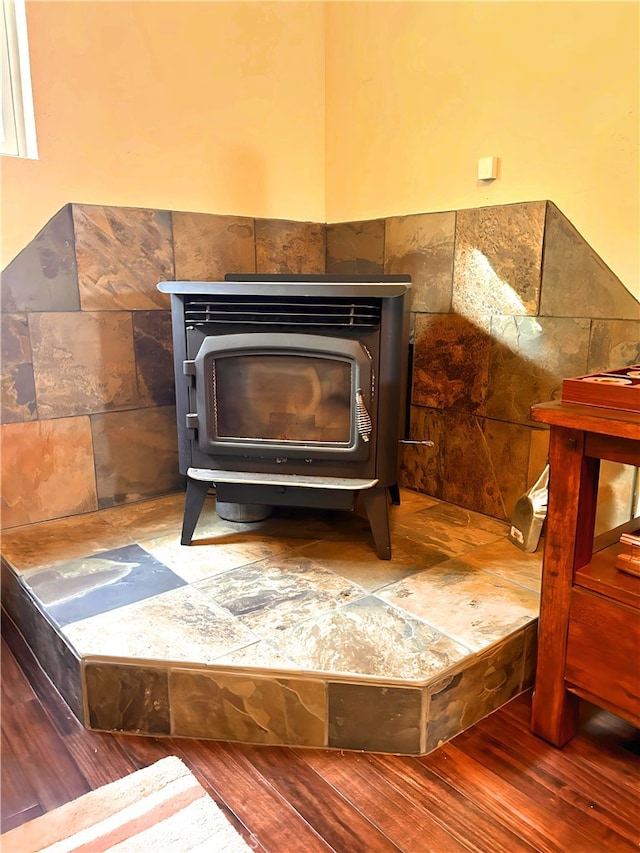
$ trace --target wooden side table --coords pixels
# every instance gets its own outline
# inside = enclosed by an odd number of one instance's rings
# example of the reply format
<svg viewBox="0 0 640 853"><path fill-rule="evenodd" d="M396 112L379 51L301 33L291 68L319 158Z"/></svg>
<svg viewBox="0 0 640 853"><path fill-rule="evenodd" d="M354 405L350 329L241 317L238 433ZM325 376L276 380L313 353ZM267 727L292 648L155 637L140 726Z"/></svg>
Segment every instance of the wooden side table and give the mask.
<svg viewBox="0 0 640 853"><path fill-rule="evenodd" d="M565 744L577 730L579 698L585 699L640 726L640 578L620 571L614 564L620 551L619 536L622 532L640 528L640 518L610 533L608 546L594 553L594 528L600 463L602 459L640 466L640 413L553 401L532 407L531 419L550 425L550 482L543 569L537 668L531 718L532 732L558 746Z"/></svg>

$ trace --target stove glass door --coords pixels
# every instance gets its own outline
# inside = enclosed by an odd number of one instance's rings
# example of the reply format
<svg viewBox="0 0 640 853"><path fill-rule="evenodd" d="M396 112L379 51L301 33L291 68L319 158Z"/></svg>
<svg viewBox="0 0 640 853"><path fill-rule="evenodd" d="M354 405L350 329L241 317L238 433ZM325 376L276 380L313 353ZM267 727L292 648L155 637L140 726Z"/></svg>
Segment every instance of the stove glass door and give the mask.
<svg viewBox="0 0 640 853"><path fill-rule="evenodd" d="M299 354L266 354L262 353L229 356L212 361L212 380L214 391L214 414L217 437L221 439L261 440L310 444L348 444L351 439L352 393L352 365L348 360Z"/></svg>
<svg viewBox="0 0 640 853"><path fill-rule="evenodd" d="M191 390L189 424L196 413L199 448L205 452L228 455L273 453L302 458L337 458L347 455L357 459L368 458L370 447L366 424L368 413L374 411L374 372L369 351L358 340L297 333L244 334L212 336L204 338L194 362L185 363L185 372L195 376L195 387Z"/></svg>

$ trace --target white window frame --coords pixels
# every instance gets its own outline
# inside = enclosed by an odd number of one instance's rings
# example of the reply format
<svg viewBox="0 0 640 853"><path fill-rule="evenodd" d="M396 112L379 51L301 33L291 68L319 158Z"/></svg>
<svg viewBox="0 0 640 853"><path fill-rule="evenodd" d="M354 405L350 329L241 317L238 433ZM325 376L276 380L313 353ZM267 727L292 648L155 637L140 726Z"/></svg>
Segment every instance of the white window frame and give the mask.
<svg viewBox="0 0 640 853"><path fill-rule="evenodd" d="M1 66L0 73L2 88L2 108L0 118L0 154L33 159L38 158L33 98L29 58L25 0L0 0L0 52Z"/></svg>

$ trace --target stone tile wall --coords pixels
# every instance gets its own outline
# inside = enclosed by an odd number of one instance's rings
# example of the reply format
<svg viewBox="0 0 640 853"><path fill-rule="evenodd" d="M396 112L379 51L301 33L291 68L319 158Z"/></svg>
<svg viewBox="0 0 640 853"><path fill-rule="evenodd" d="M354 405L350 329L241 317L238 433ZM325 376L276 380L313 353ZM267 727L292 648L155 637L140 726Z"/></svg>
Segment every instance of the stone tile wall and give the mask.
<svg viewBox="0 0 640 853"><path fill-rule="evenodd" d="M62 208L2 274L1 302L2 374L2 527L7 528L86 512L181 489L183 483L178 471L171 323L169 297L157 290L156 284L163 279L217 280L227 272L276 272L323 273L325 268L325 225L177 212L73 204Z"/></svg>
<svg viewBox="0 0 640 853"><path fill-rule="evenodd" d="M6 528L77 514L179 489L169 298L155 288L162 279L217 280L227 272L360 273L410 273L412 277L413 364L410 437L434 440L435 447L407 446L403 452L401 484L498 518L509 518L516 501L545 466L548 433L532 424L528 416L531 404L559 396L562 377L640 362L640 306L552 203L541 202L326 225L318 223L74 204L62 208L2 274L1 300L2 382L2 526ZM629 472L613 471L614 492L629 495Z"/></svg>
<svg viewBox="0 0 640 853"><path fill-rule="evenodd" d="M413 364L411 394L410 438L435 441L435 446L406 445L402 452L401 484L444 500L502 519L510 518L518 498L534 483L546 464L548 433L528 418L531 405L560 397L562 378L640 362L640 305L552 202L537 202L327 225L327 273L379 272L412 274ZM620 523L629 508L633 470L604 462L601 481L607 485L606 525Z"/></svg>

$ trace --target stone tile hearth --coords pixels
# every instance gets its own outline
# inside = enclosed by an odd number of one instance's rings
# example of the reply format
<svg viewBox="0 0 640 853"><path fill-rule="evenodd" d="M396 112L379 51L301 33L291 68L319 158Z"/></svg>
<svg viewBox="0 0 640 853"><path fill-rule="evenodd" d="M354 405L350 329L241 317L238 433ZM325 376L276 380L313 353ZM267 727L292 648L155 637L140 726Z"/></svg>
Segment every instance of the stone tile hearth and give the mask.
<svg viewBox="0 0 640 853"><path fill-rule="evenodd" d="M214 496L207 500L191 546L179 545L184 495L178 494L7 531L3 538L3 605L74 712L91 729L230 740L258 744L283 744L415 754L429 752L533 684L542 553L524 554L507 540L507 524L405 489L400 506L392 508L393 560L381 562L375 555L367 522L356 513L280 509L268 520L251 524L225 522L216 515Z"/></svg>

